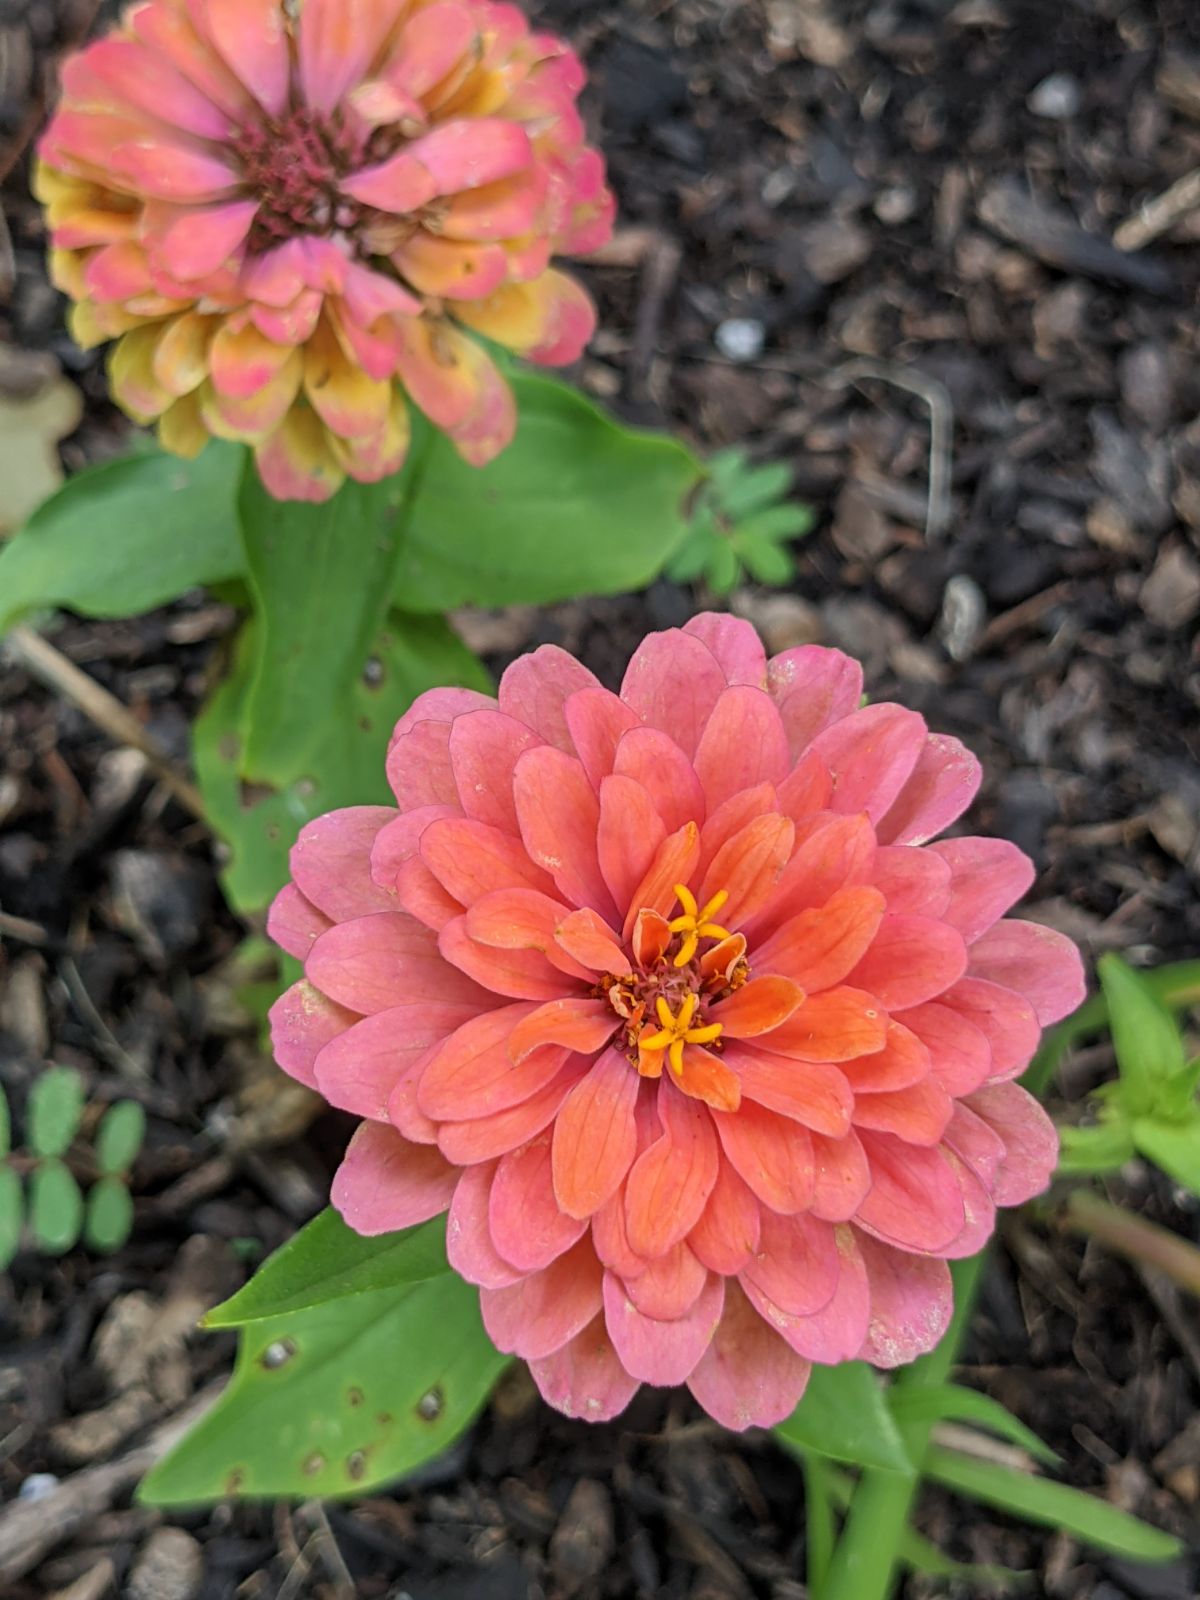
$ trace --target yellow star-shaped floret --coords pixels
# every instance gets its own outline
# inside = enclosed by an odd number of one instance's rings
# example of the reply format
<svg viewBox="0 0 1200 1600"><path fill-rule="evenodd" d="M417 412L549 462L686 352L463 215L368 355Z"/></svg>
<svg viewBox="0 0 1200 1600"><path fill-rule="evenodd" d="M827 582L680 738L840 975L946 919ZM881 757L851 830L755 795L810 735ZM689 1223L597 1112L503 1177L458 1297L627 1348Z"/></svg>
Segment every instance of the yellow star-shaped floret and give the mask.
<svg viewBox="0 0 1200 1600"><path fill-rule="evenodd" d="M639 1054L667 1052L671 1067L677 1077L682 1076L684 1048L686 1044L702 1045L710 1043L719 1037L723 1030L722 1024L716 1023L694 1027L692 1023L700 998L693 992L682 1001L678 1014L673 1014L665 998L659 995L655 1003L656 1013L662 1030L638 1040Z"/></svg>
<svg viewBox="0 0 1200 1600"><path fill-rule="evenodd" d="M670 922L670 932L683 935L683 942L673 964L682 968L694 957L701 937L723 939L731 936L727 929L711 920L729 899L729 892L724 889L712 897L703 908L698 907L697 899L684 884L675 884L674 891L685 913Z"/></svg>

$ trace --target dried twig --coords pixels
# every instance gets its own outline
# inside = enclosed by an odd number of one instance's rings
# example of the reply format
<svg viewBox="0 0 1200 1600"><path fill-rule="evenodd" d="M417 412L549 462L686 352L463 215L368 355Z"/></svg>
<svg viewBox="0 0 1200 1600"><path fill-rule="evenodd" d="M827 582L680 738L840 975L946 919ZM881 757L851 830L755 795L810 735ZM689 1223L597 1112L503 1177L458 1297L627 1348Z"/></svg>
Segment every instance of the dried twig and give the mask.
<svg viewBox="0 0 1200 1600"><path fill-rule="evenodd" d="M202 822L206 820L203 801L197 788L177 771L169 756L121 701L83 672L37 632L25 625L17 625L5 638L6 647L34 676L68 700L119 744L135 748L144 755L155 774L181 805Z"/></svg>
<svg viewBox="0 0 1200 1600"><path fill-rule="evenodd" d="M1136 251L1170 230L1178 222L1200 208L1200 168L1196 168L1183 176L1160 194L1143 202L1114 232L1113 241L1122 250Z"/></svg>
<svg viewBox="0 0 1200 1600"><path fill-rule="evenodd" d="M939 539L949 527L952 514L951 489L953 434L953 406L949 392L941 382L915 369L861 358L852 360L830 372L823 381L830 387L846 386L867 379L874 379L917 396L925 403L930 415L930 442L925 531L927 543Z"/></svg>

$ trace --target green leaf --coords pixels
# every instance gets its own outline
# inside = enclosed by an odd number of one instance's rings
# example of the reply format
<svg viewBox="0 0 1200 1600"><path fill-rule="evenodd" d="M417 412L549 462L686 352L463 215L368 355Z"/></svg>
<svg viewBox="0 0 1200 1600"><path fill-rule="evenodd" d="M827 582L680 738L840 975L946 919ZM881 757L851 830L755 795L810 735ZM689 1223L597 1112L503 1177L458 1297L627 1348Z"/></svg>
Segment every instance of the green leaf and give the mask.
<svg viewBox="0 0 1200 1600"><path fill-rule="evenodd" d="M223 886L232 906L244 914L265 908L288 877L287 855L302 825L316 816L342 806L377 803L395 804L385 777L386 750L394 724L420 692L440 684L461 684L486 690L491 686L480 665L441 618L407 616L393 611L373 645L373 671L356 682L301 776L280 791L251 790L243 782L240 772L242 708L255 661L254 623L247 624L239 635L232 672L218 687L194 727L194 763L208 818L229 847L230 859L223 873Z"/></svg>
<svg viewBox="0 0 1200 1600"><path fill-rule="evenodd" d="M61 606L95 617L125 616L154 608L197 586L238 576L243 568L234 501L245 450L216 442L191 463L154 448L80 472L40 507L21 531L0 548L0 634L30 611Z"/></svg>
<svg viewBox="0 0 1200 1600"><path fill-rule="evenodd" d="M902 1386L890 1389L887 1398L890 1410L901 1427L914 1423L931 1424L944 1421L971 1423L1015 1444L1046 1465L1054 1466L1059 1463L1059 1456L1030 1429L991 1396L964 1386L949 1383L940 1385Z"/></svg>
<svg viewBox="0 0 1200 1600"><path fill-rule="evenodd" d="M12 1131L10 1106L4 1088L0 1084L0 1158L6 1157L10 1153L12 1146L11 1135Z"/></svg>
<svg viewBox="0 0 1200 1600"><path fill-rule="evenodd" d="M740 565L736 553L727 539L719 537L714 539L707 565L706 578L710 588L716 596L728 594L736 585L741 573Z"/></svg>
<svg viewBox="0 0 1200 1600"><path fill-rule="evenodd" d="M791 555L785 548L765 540L746 539L740 532L735 541L736 551L757 582L774 587L784 587L795 574L795 564Z"/></svg>
<svg viewBox="0 0 1200 1600"><path fill-rule="evenodd" d="M909 1527L901 1535L898 1548L901 1562L905 1567L928 1576L956 1579L970 1583L1004 1587L1024 1587L1033 1584L1034 1573L1014 1570L1000 1565L959 1561L943 1554L934 1544Z"/></svg>
<svg viewBox="0 0 1200 1600"><path fill-rule="evenodd" d="M282 788L302 775L362 675L372 644L386 617L413 468L381 484L365 485L349 480L327 503L315 505L276 501L265 489L252 460L248 460L238 504L249 586L256 614L256 651L245 698L240 773L246 781Z"/></svg>
<svg viewBox="0 0 1200 1600"><path fill-rule="evenodd" d="M93 1186L87 1196L84 1226L85 1242L98 1253L110 1253L119 1249L129 1237L133 1223L133 1205L127 1186L116 1176L104 1176Z"/></svg>
<svg viewBox="0 0 1200 1600"><path fill-rule="evenodd" d="M973 1458L955 1451L932 1447L924 1459L924 1471L931 1480L1025 1520L1065 1531L1093 1547L1139 1561L1154 1562L1169 1560L1178 1555L1182 1546L1174 1537L1150 1526L1104 1500L1062 1484L1000 1464Z"/></svg>
<svg viewBox="0 0 1200 1600"><path fill-rule="evenodd" d="M796 539L810 532L815 524L816 516L813 509L796 501L766 507L748 518L738 521L738 539L775 544Z"/></svg>
<svg viewBox="0 0 1200 1600"><path fill-rule="evenodd" d="M786 498L792 486L793 476L791 469L783 463L771 463L757 467L742 464L736 474L719 479L718 486L722 508L732 517L740 519L777 504Z"/></svg>
<svg viewBox="0 0 1200 1600"><path fill-rule="evenodd" d="M465 468L449 439L437 433L430 441L407 517L394 596L407 610L440 612L462 605L543 604L589 594L611 594L639 588L651 581L681 544L687 531L687 499L701 479L703 467L682 445L668 436L625 429L571 388L541 376L518 372L511 377L520 415L516 440L484 469Z"/></svg>
<svg viewBox="0 0 1200 1600"><path fill-rule="evenodd" d="M445 1218L391 1234L370 1238L354 1233L331 1207L326 1209L265 1262L256 1275L238 1293L208 1313L203 1322L209 1328L234 1327L291 1314L341 1298L424 1282L449 1271L445 1250Z"/></svg>
<svg viewBox="0 0 1200 1600"><path fill-rule="evenodd" d="M1115 1171L1134 1155L1134 1143L1131 1129L1125 1119L1100 1122L1094 1126L1060 1128L1060 1154L1056 1172L1062 1176L1091 1175Z"/></svg>
<svg viewBox="0 0 1200 1600"><path fill-rule="evenodd" d="M478 1291L450 1273L409 1288L377 1290L311 1308L291 1316L255 1323L243 1332L235 1374L216 1406L151 1473L138 1492L143 1502L161 1506L194 1504L225 1497L300 1496L321 1498L362 1494L390 1482L442 1452L471 1423L507 1360L490 1345L479 1318Z"/></svg>
<svg viewBox="0 0 1200 1600"><path fill-rule="evenodd" d="M1109 1011L1110 1026L1120 1071L1121 1099L1133 1113L1143 1113L1154 1109L1160 1084L1185 1067L1183 1044L1175 1019L1141 976L1116 955L1111 952L1099 959L1098 970Z"/></svg>
<svg viewBox="0 0 1200 1600"><path fill-rule="evenodd" d="M814 1365L806 1392L795 1412L774 1430L788 1444L801 1450L813 1450L831 1459L908 1475L914 1470L879 1380L873 1369L863 1362L851 1362L832 1367Z"/></svg>
<svg viewBox="0 0 1200 1600"><path fill-rule="evenodd" d="M6 1270L18 1251L24 1222L24 1205L21 1181L16 1171L6 1164L0 1164L0 1273Z"/></svg>
<svg viewBox="0 0 1200 1600"><path fill-rule="evenodd" d="M83 1198L75 1178L60 1160L53 1158L40 1162L34 1169L29 1185L29 1219L32 1232L39 1249L47 1254L59 1255L71 1250L78 1240L83 1219Z"/></svg>
<svg viewBox="0 0 1200 1600"><path fill-rule="evenodd" d="M1200 1196L1200 1113L1187 1122L1172 1122L1151 1118L1140 1118L1133 1123L1133 1139L1140 1153L1156 1164L1176 1182L1192 1193Z"/></svg>
<svg viewBox="0 0 1200 1600"><path fill-rule="evenodd" d="M60 1157L70 1146L78 1130L85 1100L82 1078L72 1067L49 1067L40 1073L30 1092L27 1110L28 1138L31 1149L38 1156Z"/></svg>
<svg viewBox="0 0 1200 1600"><path fill-rule="evenodd" d="M122 1101L114 1104L105 1112L96 1134L96 1157L100 1172L106 1176L122 1174L128 1171L137 1157L144 1139L146 1119L142 1106L134 1101Z"/></svg>

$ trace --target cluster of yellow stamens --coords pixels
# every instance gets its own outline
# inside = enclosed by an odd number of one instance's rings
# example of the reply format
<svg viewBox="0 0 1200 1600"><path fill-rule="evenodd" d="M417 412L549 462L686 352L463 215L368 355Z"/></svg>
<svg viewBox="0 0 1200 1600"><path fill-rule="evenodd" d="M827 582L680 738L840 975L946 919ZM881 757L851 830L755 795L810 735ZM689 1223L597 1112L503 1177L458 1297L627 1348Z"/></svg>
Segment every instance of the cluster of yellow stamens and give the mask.
<svg viewBox="0 0 1200 1600"><path fill-rule="evenodd" d="M711 920L730 898L727 890L718 891L701 909L691 891L684 884L675 884L674 891L685 912L668 923L670 933L682 935L682 944L674 959L674 966L682 967L692 960L697 951L700 938L726 939L731 936L727 929Z"/></svg>
<svg viewBox="0 0 1200 1600"><path fill-rule="evenodd" d="M722 1024L716 1023L695 1027L691 1025L699 1004L699 995L692 993L684 998L676 1015L662 995L656 999L655 1008L662 1030L639 1039L639 1053L658 1053L666 1050L672 1071L678 1076L683 1076L683 1053L686 1044L702 1045L712 1043L723 1031Z"/></svg>

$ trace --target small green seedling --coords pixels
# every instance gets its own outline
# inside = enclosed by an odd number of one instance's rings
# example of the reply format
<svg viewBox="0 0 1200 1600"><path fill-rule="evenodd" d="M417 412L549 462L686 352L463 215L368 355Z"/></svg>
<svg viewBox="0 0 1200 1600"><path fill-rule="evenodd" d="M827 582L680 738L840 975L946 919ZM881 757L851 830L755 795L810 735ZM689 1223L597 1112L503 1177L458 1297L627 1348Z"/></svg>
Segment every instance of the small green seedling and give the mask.
<svg viewBox="0 0 1200 1600"><path fill-rule="evenodd" d="M709 463L709 477L697 498L688 535L667 569L669 577L680 583L702 578L714 595L726 595L748 576L760 584L776 587L789 583L796 569L789 545L811 531L816 516L810 507L787 498L793 478L789 467L780 463L756 467L741 449L719 452Z"/></svg>
<svg viewBox="0 0 1200 1600"><path fill-rule="evenodd" d="M129 1236L134 1216L127 1178L144 1139L145 1117L142 1107L132 1100L114 1103L104 1114L96 1131L94 1161L100 1175L85 1194L67 1158L81 1128L86 1105L81 1075L69 1067L51 1067L42 1072L31 1089L26 1110L27 1152L13 1151L9 1102L0 1088L0 1271L6 1268L18 1251L27 1226L32 1245L44 1255L63 1255L83 1240L98 1254L118 1249ZM22 1183L22 1172L28 1175L27 1189Z"/></svg>
<svg viewBox="0 0 1200 1600"><path fill-rule="evenodd" d="M1200 1194L1200 1056L1189 1060L1181 1025L1142 975L1111 953L1098 963L1118 1067L1118 1077L1100 1087L1093 1097L1092 1120L1081 1126L1062 1128L1061 1175L1097 1175L1114 1171L1136 1154L1150 1160L1191 1193Z"/></svg>

